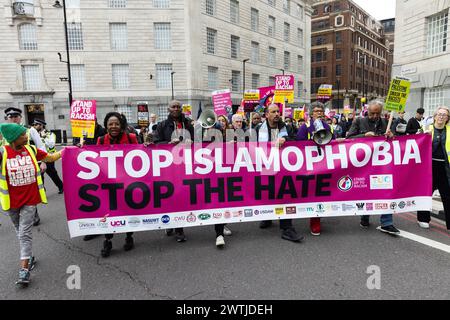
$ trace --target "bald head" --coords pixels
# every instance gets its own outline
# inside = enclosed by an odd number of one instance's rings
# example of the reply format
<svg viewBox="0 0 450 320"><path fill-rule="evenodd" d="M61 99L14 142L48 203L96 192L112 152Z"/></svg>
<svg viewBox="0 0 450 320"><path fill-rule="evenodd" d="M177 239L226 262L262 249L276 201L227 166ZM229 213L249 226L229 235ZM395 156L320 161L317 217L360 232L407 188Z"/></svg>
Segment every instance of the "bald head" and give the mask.
<svg viewBox="0 0 450 320"><path fill-rule="evenodd" d="M172 100L169 104L168 109L169 113L172 118L177 119L181 118L181 103L177 100Z"/></svg>
<svg viewBox="0 0 450 320"><path fill-rule="evenodd" d="M271 104L267 107L266 112L266 117L270 127L275 127L281 119L280 115L280 111L278 105L274 104Z"/></svg>

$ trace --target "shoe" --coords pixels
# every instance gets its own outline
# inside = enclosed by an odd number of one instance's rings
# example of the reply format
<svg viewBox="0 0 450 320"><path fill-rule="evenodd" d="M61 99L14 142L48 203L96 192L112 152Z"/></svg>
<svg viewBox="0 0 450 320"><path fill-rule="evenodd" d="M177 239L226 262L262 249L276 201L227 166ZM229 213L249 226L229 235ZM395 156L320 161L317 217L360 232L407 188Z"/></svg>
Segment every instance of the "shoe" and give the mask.
<svg viewBox="0 0 450 320"><path fill-rule="evenodd" d="M426 222L422 222L418 221L419 226L424 229L429 229L430 227L429 223Z"/></svg>
<svg viewBox="0 0 450 320"><path fill-rule="evenodd" d="M268 221L261 221L259 226L262 230L263 229L270 227L272 225L272 221L270 220L266 220Z"/></svg>
<svg viewBox="0 0 450 320"><path fill-rule="evenodd" d="M361 220L360 222L360 226L365 229L368 229L370 225L369 221L365 220Z"/></svg>
<svg viewBox="0 0 450 320"><path fill-rule="evenodd" d="M282 238L283 239L295 242L299 242L303 240L304 238L304 237L297 233L295 229L291 227L291 228L284 229L281 236Z"/></svg>
<svg viewBox="0 0 450 320"><path fill-rule="evenodd" d="M224 236L221 235L217 237L216 240L216 246L219 248L223 248L225 244Z"/></svg>
<svg viewBox="0 0 450 320"><path fill-rule="evenodd" d="M134 247L134 241L133 237L129 236L131 237L126 237L124 247L123 247L125 251L129 251L133 249Z"/></svg>
<svg viewBox="0 0 450 320"><path fill-rule="evenodd" d="M28 270L31 271L35 268L36 262L36 260L34 256L33 256L29 259L28 266Z"/></svg>
<svg viewBox="0 0 450 320"><path fill-rule="evenodd" d="M400 233L400 231L392 225L387 226L383 227L381 226L377 227L377 230L393 235L399 235Z"/></svg>
<svg viewBox="0 0 450 320"><path fill-rule="evenodd" d="M63 194L63 189L59 189L58 194Z"/></svg>
<svg viewBox="0 0 450 320"><path fill-rule="evenodd" d="M311 218L310 221L310 226L311 234L315 236L320 236L321 232L321 229L320 218Z"/></svg>
<svg viewBox="0 0 450 320"><path fill-rule="evenodd" d="M185 242L187 240L185 235L184 232L177 232L175 236L177 242Z"/></svg>
<svg viewBox="0 0 450 320"><path fill-rule="evenodd" d="M83 241L89 241L100 236L101 235L87 235L83 237Z"/></svg>
<svg viewBox="0 0 450 320"><path fill-rule="evenodd" d="M104 258L109 257L111 253L112 247L112 242L109 240L105 240L103 243L103 249L101 251L101 256Z"/></svg>
<svg viewBox="0 0 450 320"><path fill-rule="evenodd" d="M224 236L231 236L232 234L232 232L228 227L224 226L224 231L223 229Z"/></svg>
<svg viewBox="0 0 450 320"><path fill-rule="evenodd" d="M19 285L23 287L27 287L30 281L30 273L28 269L21 268L19 271L19 277L17 281L16 280L16 285Z"/></svg>
<svg viewBox="0 0 450 320"><path fill-rule="evenodd" d="M40 223L40 218L38 218L33 222L33 226L38 226Z"/></svg>
<svg viewBox="0 0 450 320"><path fill-rule="evenodd" d="M165 229L165 232L167 236L172 236L174 233L174 229Z"/></svg>

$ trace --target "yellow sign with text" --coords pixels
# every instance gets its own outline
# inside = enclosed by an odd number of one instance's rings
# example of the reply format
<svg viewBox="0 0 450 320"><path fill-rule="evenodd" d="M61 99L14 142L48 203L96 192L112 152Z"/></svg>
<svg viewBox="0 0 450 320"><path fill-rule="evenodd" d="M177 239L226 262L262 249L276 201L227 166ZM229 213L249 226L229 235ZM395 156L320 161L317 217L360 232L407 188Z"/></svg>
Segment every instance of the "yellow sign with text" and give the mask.
<svg viewBox="0 0 450 320"><path fill-rule="evenodd" d="M275 98L275 103L285 103L286 101L289 103L293 103L294 101L294 91L288 90L276 90L274 100Z"/></svg>
<svg viewBox="0 0 450 320"><path fill-rule="evenodd" d="M409 79L397 77L397 78L392 79L389 90L385 105L385 110L399 112L404 112L407 100L409 95L411 83Z"/></svg>

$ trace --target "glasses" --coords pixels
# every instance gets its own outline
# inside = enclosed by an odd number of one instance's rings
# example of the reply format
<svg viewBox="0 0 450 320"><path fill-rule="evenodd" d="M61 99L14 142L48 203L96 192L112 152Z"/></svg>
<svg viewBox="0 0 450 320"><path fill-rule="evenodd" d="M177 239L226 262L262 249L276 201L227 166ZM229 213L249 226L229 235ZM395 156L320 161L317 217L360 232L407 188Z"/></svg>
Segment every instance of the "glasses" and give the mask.
<svg viewBox="0 0 450 320"><path fill-rule="evenodd" d="M316 109L312 111L315 113L321 113L325 112L321 109Z"/></svg>
<svg viewBox="0 0 450 320"><path fill-rule="evenodd" d="M439 113L435 116L443 118L448 117L448 114L446 113Z"/></svg>

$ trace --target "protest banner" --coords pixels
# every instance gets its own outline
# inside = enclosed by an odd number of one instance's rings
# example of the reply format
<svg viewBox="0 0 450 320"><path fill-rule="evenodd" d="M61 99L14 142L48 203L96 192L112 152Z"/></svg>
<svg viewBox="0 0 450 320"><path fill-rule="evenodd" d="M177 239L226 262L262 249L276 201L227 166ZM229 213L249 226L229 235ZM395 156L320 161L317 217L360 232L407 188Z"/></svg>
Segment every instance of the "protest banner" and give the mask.
<svg viewBox="0 0 450 320"><path fill-rule="evenodd" d="M258 89L260 92L260 101L259 105L255 109L256 112L263 113L265 108L269 106L270 104L274 103L278 105L281 115L283 111L283 103L276 103L275 100L275 86L269 86L267 87L261 87Z"/></svg>
<svg viewBox="0 0 450 320"><path fill-rule="evenodd" d="M72 130L72 136L75 137L80 138L84 137L89 138L94 138L96 121L96 100L73 100L72 103L70 113L70 118Z"/></svg>
<svg viewBox="0 0 450 320"><path fill-rule="evenodd" d="M389 90L386 100L384 109L390 111L400 112L404 112L406 104L410 90L411 83L409 79L400 77L397 77L393 79L392 78Z"/></svg>
<svg viewBox="0 0 450 320"><path fill-rule="evenodd" d="M283 103L283 105L286 101L289 103L293 103L294 101L294 76L292 75L276 75L275 78L275 102L278 103Z"/></svg>
<svg viewBox="0 0 450 320"><path fill-rule="evenodd" d="M260 99L260 91L258 90L246 90L244 93L244 111L247 112L251 112L255 111L255 108L259 105Z"/></svg>
<svg viewBox="0 0 450 320"><path fill-rule="evenodd" d="M149 147L136 145L87 146L83 148L67 147L63 159L63 172L65 183L65 201L69 229L71 237L94 234L121 233L125 232L278 219L390 214L432 209L431 136L424 133L411 136L401 136L393 140L387 140L383 137L356 139L341 143L335 141L319 148L313 141L288 142L280 149L268 143L205 144L195 143L191 145L161 145ZM411 177L420 182L411 188Z"/></svg>
<svg viewBox="0 0 450 320"><path fill-rule="evenodd" d="M192 106L188 104L183 104L182 107L182 113L187 117L192 117Z"/></svg>
<svg viewBox="0 0 450 320"><path fill-rule="evenodd" d="M223 90L219 90L215 91L212 93L212 97L214 108L214 112L215 112L217 116L224 115L232 114L232 105L231 92L228 88Z"/></svg>
<svg viewBox="0 0 450 320"><path fill-rule="evenodd" d="M141 102L137 104L138 112L137 111L138 122L138 126L143 127L148 127L149 125L149 117L148 104L145 102Z"/></svg>
<svg viewBox="0 0 450 320"><path fill-rule="evenodd" d="M317 99L328 100L331 98L332 92L332 85L323 84L319 87L317 95Z"/></svg>

